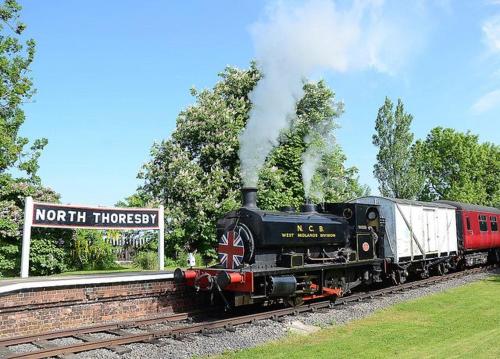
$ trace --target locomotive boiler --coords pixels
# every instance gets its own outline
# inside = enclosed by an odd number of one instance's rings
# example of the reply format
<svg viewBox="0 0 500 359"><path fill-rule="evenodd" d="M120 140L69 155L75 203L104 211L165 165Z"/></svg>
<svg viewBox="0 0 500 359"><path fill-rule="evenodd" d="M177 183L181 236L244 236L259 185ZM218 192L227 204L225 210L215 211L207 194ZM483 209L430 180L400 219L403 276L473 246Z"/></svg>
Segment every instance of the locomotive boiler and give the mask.
<svg viewBox="0 0 500 359"><path fill-rule="evenodd" d="M215 294L228 306L237 306L256 303L268 304L282 302L296 305L308 300L327 297L337 298L360 284L368 284L381 281L383 260L376 255L380 250L383 223L377 206L355 203L329 203L318 206L306 202L298 211L287 207L280 211L268 211L257 208L257 192L256 188L243 188L242 193L242 207L225 215L217 224L219 264L206 268L177 269L173 275L178 283L185 283L199 291Z"/></svg>

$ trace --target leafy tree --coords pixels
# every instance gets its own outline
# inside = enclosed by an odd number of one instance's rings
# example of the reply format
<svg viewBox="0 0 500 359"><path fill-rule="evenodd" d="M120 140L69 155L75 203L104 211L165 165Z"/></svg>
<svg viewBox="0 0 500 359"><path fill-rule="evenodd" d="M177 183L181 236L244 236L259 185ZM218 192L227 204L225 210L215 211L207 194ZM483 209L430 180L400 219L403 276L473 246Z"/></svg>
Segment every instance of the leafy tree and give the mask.
<svg viewBox="0 0 500 359"><path fill-rule="evenodd" d="M395 111L392 101L386 97L384 104L379 110L376 120L375 128L376 132L373 136L373 144L378 147L377 162L374 166L374 175L377 179L379 183L379 191L384 196L397 198L412 199L416 198L422 187L422 179L412 159L411 153L414 135L410 130L411 123L413 119L412 115L405 112L403 103L399 98Z"/></svg>
<svg viewBox="0 0 500 359"><path fill-rule="evenodd" d="M246 122L250 105L247 95L252 89L259 77L258 71L253 66L248 72L230 68L220 75L222 80L211 90L190 90L197 102L180 113L177 120L177 127L170 139L154 145L151 150L151 161L146 164L140 176L145 179L145 184L140 191L164 204L166 218L171 218L171 223L166 225L167 234L166 245L167 252L174 254L181 252L188 241L194 243L200 252L206 252L211 248L215 237L215 219L239 204L239 169L237 165L238 159L238 135Z"/></svg>
<svg viewBox="0 0 500 359"><path fill-rule="evenodd" d="M193 245L202 253L210 253L216 242L215 231L215 221L227 212L240 206L240 177L238 151L239 147L238 135L245 126L251 105L248 96L261 75L253 63L247 71L229 67L220 74L220 81L210 90L197 91L193 89L191 93L196 99L196 103L190 106L179 114L176 129L170 139L155 144L151 151L151 159L144 167L140 175L145 181L139 191L140 196L150 198L165 205L165 216L172 221L166 224L167 231L166 248L169 254L181 253L187 242ZM313 124L330 123L326 127L332 129L336 127L334 120L341 112L341 108L334 100L334 93L322 82L304 84L305 97L297 103L297 115L289 131L283 133L279 144L270 155L260 175L259 186L259 207L266 209L275 209L287 204L297 206L304 201L304 193L301 175L302 155L308 146L304 139ZM322 170L332 176L330 180L342 179L335 183L338 189L326 182L319 182L328 199L338 199L350 197L361 187L357 185L356 168L345 169L343 165L345 158L338 146L325 152Z"/></svg>
<svg viewBox="0 0 500 359"><path fill-rule="evenodd" d="M21 36L27 26L18 20L21 7L15 0L6 0L0 7L0 143L0 175L5 176L6 171L15 166L20 170L25 172L35 180L38 180L36 173L38 166L38 158L43 148L47 143L46 139L36 139L31 147L31 151L25 152L24 148L29 142L27 138L19 136L18 132L25 119L25 114L20 105L30 100L35 91L29 76L29 68L34 58L35 50L35 43L33 39L29 39L22 43Z"/></svg>
<svg viewBox="0 0 500 359"><path fill-rule="evenodd" d="M316 202L333 202L342 201L368 193L368 189L358 183L357 167L344 168L346 157L339 145L335 143L333 132L338 126L335 119L343 113L343 104L335 101L335 94L322 80L317 83L304 83L305 96L297 102L296 117L292 123L291 130L284 132L281 137L279 146L274 149L269 157L260 175L259 190L260 207L267 209L278 209L286 205L290 205L297 208L304 202L304 186L301 172L301 168L304 160L313 160L313 158L304 158L304 153L313 147L312 157L317 157L318 163L313 178L311 192L311 199Z"/></svg>
<svg viewBox="0 0 500 359"><path fill-rule="evenodd" d="M332 151L324 155L321 163L313 180L313 187L322 189L318 190L322 193L321 200L327 202L343 202L356 197L365 196L370 194L370 188L365 185L360 185L358 177L358 169L355 167L346 167L342 164L348 159L339 146L335 146Z"/></svg>
<svg viewBox="0 0 500 359"><path fill-rule="evenodd" d="M59 195L53 191L38 184L34 184L21 179L15 179L0 176L0 276L8 275L13 276L19 274L21 251L21 244L24 215L24 205L25 197L30 196L40 201L49 202L59 202ZM71 240L72 231L68 230L39 228L32 228L32 241L30 255L30 273L44 275L64 271L67 267L69 261L68 250Z"/></svg>
<svg viewBox="0 0 500 359"><path fill-rule="evenodd" d="M127 197L123 200L118 201L115 205L117 207L133 207L140 208L149 206L153 206L153 207L157 205L145 192L137 192Z"/></svg>
<svg viewBox="0 0 500 359"><path fill-rule="evenodd" d="M489 143L479 143L478 136L468 132L462 133L449 128L433 128L424 141L417 141L415 146L414 155L425 178L425 185L418 199L425 200L431 200L442 199L453 200L476 204L500 206L500 146Z"/></svg>
<svg viewBox="0 0 500 359"><path fill-rule="evenodd" d="M118 236L122 238L126 244L125 248L130 244L138 240L143 240L144 245L134 248L133 259L134 263L139 267L145 269L149 269L153 262L148 260L155 256L157 264L157 255L159 234L157 230L129 230L125 231L119 231ZM149 207L158 207L158 201L154 201L150 196L143 191L141 191L131 195L123 200L116 203L116 207L134 207L138 208ZM167 217L167 230L169 230L168 225L169 221Z"/></svg>
<svg viewBox="0 0 500 359"><path fill-rule="evenodd" d="M35 56L35 42L31 39L23 40L23 33L26 27L19 19L21 7L15 0L5 0L0 6L0 275L18 275L20 264L20 252L23 220L24 200L25 196L32 196L35 200L57 202L60 198L53 190L41 186L37 173L39 157L43 148L47 143L46 139L35 140L29 150L25 149L29 142L27 138L19 136L19 130L25 120L22 105L31 99L35 91L28 70ZM62 248L67 245L71 231L33 229L30 259L31 272L35 274L48 274L65 270L67 256ZM13 178L12 172L24 174L28 178Z"/></svg>
<svg viewBox="0 0 500 359"><path fill-rule="evenodd" d="M95 230L77 229L72 242L73 244L72 253L73 263L77 269L93 270L98 269L111 269L116 266L115 263L115 254L112 245L105 241L101 231Z"/></svg>

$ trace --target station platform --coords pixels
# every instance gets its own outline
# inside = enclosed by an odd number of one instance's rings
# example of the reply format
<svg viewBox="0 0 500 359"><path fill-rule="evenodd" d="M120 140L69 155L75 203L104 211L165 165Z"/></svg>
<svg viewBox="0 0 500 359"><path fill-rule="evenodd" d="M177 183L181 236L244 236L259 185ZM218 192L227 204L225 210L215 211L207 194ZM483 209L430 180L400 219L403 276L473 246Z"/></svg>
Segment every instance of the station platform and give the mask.
<svg viewBox="0 0 500 359"><path fill-rule="evenodd" d="M153 317L167 313L185 312L204 305L203 300L200 296L193 296L192 289L173 282L173 271L158 271L136 272L127 272L80 275L20 278L0 280L0 338L39 334L52 331L83 327L103 323Z"/></svg>
<svg viewBox="0 0 500 359"><path fill-rule="evenodd" d="M106 284L145 281L168 280L173 279L173 271L143 271L139 272L132 271L128 272L111 273L93 274L89 274L65 276L58 276L36 277L22 278L4 279L0 280L0 295L14 291L29 289L46 288L82 285Z"/></svg>

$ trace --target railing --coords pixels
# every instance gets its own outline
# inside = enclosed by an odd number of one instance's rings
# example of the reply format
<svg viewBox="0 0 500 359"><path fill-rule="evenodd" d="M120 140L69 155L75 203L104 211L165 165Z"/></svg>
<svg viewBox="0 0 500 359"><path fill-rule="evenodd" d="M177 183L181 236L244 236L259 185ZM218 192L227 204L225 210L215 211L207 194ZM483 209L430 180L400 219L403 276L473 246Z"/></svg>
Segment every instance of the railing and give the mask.
<svg viewBox="0 0 500 359"><path fill-rule="evenodd" d="M139 248L145 245L152 240L152 238L144 237L131 238L123 237L118 238L105 238L105 241L112 245L114 248L116 253L117 261L122 261L127 262L132 261L138 249Z"/></svg>

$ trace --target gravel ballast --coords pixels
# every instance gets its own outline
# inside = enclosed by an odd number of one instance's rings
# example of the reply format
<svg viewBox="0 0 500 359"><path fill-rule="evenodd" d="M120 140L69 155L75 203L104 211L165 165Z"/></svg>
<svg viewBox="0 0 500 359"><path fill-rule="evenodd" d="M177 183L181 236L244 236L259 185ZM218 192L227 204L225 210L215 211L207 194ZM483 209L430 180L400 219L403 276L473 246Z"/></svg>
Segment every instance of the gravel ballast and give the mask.
<svg viewBox="0 0 500 359"><path fill-rule="evenodd" d="M378 297L371 300L337 307L331 310L323 310L313 313L306 313L296 316L283 318L283 321L264 320L251 325L238 326L235 331L219 330L205 334L195 334L183 336L180 340L176 340L168 338L160 338L155 344L143 343L128 344L124 346L131 351L122 356L109 350L96 350L75 355L75 358L127 358L131 359L140 358L154 359L159 358L190 358L194 356L204 356L218 354L231 350L235 350L252 347L269 341L276 340L288 335L290 326L293 321L299 321L306 325L325 327L331 325L341 325L367 316L378 310L388 307L397 303L422 297L430 294L437 293L485 278L491 274L485 273L479 273L438 283L428 287L423 287L389 295L384 297Z"/></svg>

